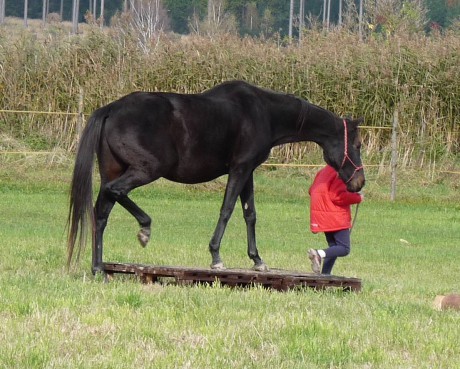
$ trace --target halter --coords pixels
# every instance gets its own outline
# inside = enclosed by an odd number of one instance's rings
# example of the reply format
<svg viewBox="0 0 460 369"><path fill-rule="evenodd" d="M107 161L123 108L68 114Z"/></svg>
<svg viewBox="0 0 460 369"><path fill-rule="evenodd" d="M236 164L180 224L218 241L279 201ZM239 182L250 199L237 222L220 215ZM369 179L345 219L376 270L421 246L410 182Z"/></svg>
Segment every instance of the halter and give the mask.
<svg viewBox="0 0 460 369"><path fill-rule="evenodd" d="M344 183L346 183L350 182L352 178L353 178L357 171L363 169L363 166L357 166L351 159L348 154L348 140L347 123L345 119L343 119L344 129L344 156L340 169L342 169L346 161L346 159L348 159L355 169L353 173L349 179Z"/></svg>

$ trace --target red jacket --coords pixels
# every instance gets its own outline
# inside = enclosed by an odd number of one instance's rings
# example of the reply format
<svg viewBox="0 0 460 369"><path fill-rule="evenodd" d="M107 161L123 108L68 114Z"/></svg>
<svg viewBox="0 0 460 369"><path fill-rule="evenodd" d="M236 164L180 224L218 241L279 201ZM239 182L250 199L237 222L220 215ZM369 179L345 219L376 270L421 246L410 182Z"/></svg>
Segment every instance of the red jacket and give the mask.
<svg viewBox="0 0 460 369"><path fill-rule="evenodd" d="M322 232L328 232L351 228L351 209L349 205L361 203L362 197L357 193L352 193L348 191L345 184L339 177L337 171L328 165L318 172L309 191L311 197L310 208L310 228L313 233Z"/></svg>

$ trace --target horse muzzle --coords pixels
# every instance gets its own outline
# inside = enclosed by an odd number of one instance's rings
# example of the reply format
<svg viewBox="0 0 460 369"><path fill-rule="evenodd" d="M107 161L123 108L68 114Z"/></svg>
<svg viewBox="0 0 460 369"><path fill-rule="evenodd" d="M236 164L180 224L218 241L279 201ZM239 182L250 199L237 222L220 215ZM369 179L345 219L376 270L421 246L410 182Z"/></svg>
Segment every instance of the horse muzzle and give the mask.
<svg viewBox="0 0 460 369"><path fill-rule="evenodd" d="M347 188L348 191L353 192L358 192L364 187L365 183L365 178L363 170L358 171L354 173L354 174L346 184Z"/></svg>

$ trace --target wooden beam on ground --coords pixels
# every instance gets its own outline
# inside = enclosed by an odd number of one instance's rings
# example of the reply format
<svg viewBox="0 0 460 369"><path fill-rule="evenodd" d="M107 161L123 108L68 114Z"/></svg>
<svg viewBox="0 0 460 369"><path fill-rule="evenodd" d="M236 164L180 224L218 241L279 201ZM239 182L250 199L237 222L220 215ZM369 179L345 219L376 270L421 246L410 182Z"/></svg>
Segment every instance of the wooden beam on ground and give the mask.
<svg viewBox="0 0 460 369"><path fill-rule="evenodd" d="M198 284L219 282L222 285L233 287L248 287L258 285L280 291L285 291L299 287L306 287L321 290L333 287L342 289L346 291L352 291L357 292L361 290L361 280L357 278L325 275L277 269L272 269L268 271L262 272L246 269L226 269L222 270L201 268L169 266L160 266L139 264L123 263L104 263L104 271L109 278L113 278L114 274L128 274L135 275L144 283L151 283L155 282L160 278L174 278L177 284Z"/></svg>

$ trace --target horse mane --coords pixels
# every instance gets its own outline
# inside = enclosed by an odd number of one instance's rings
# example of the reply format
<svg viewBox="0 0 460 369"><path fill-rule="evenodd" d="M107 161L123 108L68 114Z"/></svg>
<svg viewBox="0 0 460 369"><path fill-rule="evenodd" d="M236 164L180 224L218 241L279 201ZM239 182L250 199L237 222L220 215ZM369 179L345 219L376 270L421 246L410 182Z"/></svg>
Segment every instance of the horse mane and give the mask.
<svg viewBox="0 0 460 369"><path fill-rule="evenodd" d="M339 116L332 112L320 106L313 104L312 104L305 100L299 98L302 104L301 106L301 110L299 114L299 119L304 119L306 116L307 111L310 107L314 107L315 109L319 110L325 114L329 115L334 123L336 123L337 120L343 120ZM337 134L340 132L341 125L335 124L334 124L334 128ZM303 121L300 126L301 130L303 126Z"/></svg>
<svg viewBox="0 0 460 369"><path fill-rule="evenodd" d="M299 133L302 131L307 115L309 108L309 102L301 98L297 98L299 101L301 105L300 111L297 120L296 127L298 127L298 131Z"/></svg>

